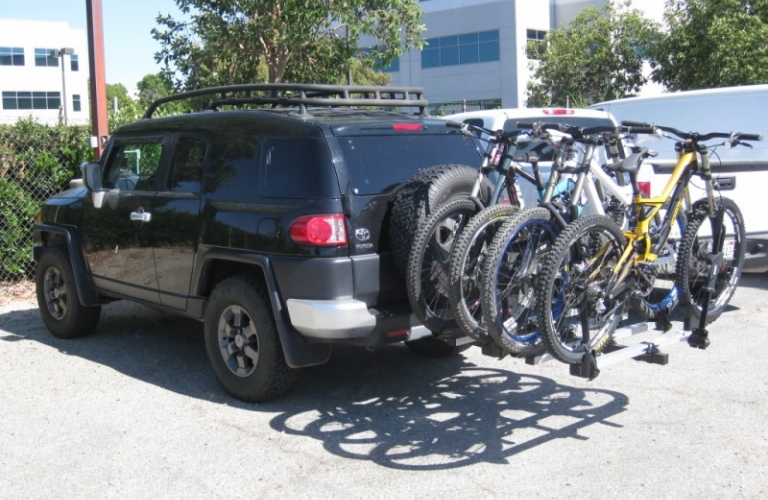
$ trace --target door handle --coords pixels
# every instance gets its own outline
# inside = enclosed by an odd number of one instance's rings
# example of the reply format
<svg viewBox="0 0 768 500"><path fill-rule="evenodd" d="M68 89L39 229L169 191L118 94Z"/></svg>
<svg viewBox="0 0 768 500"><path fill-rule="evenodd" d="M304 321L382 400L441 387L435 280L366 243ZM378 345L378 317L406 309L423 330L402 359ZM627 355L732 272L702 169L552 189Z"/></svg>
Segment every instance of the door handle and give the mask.
<svg viewBox="0 0 768 500"><path fill-rule="evenodd" d="M142 222L146 223L151 221L151 213L140 210L141 211L131 212L130 215L130 220L137 222Z"/></svg>

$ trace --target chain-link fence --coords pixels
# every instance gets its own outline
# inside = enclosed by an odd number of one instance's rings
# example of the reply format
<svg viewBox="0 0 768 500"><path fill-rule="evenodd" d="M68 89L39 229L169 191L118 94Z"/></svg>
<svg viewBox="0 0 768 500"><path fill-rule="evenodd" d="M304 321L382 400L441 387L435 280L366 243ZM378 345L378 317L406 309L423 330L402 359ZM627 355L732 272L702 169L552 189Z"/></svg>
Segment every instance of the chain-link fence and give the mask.
<svg viewBox="0 0 768 500"><path fill-rule="evenodd" d="M25 118L12 125L0 125L0 283L12 283L31 278L34 272L34 263L32 259L32 233L35 223L35 216L46 199L68 187L69 180L79 175L79 163L92 159L92 151L88 146L89 128L84 126L47 126Z"/></svg>

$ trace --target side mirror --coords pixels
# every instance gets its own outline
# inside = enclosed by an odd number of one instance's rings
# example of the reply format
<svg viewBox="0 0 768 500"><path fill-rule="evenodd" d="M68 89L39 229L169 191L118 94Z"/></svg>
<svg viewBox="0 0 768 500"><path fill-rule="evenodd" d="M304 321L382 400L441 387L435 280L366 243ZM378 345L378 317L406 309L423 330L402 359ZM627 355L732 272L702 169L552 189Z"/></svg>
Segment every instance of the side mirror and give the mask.
<svg viewBox="0 0 768 500"><path fill-rule="evenodd" d="M94 207L98 209L102 206L105 193L102 183L101 168L100 163L90 162L85 162L81 164L81 168L83 175L83 179L86 186L91 192Z"/></svg>

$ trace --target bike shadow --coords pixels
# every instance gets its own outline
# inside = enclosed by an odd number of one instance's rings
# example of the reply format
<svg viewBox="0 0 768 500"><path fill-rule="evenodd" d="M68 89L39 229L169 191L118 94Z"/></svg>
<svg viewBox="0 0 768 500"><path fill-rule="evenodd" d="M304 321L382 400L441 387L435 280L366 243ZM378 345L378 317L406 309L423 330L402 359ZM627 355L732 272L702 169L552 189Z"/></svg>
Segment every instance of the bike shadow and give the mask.
<svg viewBox="0 0 768 500"><path fill-rule="evenodd" d="M402 344L369 351L351 346L338 346L328 364L303 370L303 378L290 394L279 400L256 405L244 403L228 396L218 385L206 361L201 323L126 303L106 305L100 326L92 336L74 340L58 340L47 331L36 309L0 314L0 342L33 341L109 367L123 374L173 392L246 411L277 413L268 423L274 431L319 440L327 452L340 457L370 461L384 467L403 470L434 470L458 468L478 463L508 463L515 455L559 438L588 439L578 432L595 424L621 427L607 420L625 410L629 398L616 391L576 388L539 375L521 374L505 369L517 360L503 360L493 367L481 367L461 355L440 359L426 359L414 355Z"/></svg>

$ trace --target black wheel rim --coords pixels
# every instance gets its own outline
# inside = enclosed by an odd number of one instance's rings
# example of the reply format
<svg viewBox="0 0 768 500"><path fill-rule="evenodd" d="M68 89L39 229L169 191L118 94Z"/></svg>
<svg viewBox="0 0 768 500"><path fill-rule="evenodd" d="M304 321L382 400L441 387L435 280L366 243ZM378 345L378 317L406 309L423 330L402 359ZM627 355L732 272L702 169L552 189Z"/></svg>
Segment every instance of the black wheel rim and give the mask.
<svg viewBox="0 0 768 500"><path fill-rule="evenodd" d="M44 286L43 284L46 305L49 312L52 317L57 320L61 320L66 316L67 310L68 289L66 284L59 269L52 266L47 269L44 278Z"/></svg>
<svg viewBox="0 0 768 500"><path fill-rule="evenodd" d="M250 315L240 306L232 305L223 310L218 323L218 336L220 352L227 366L232 373L240 377L246 377L254 371L258 363L259 355L257 333Z"/></svg>

